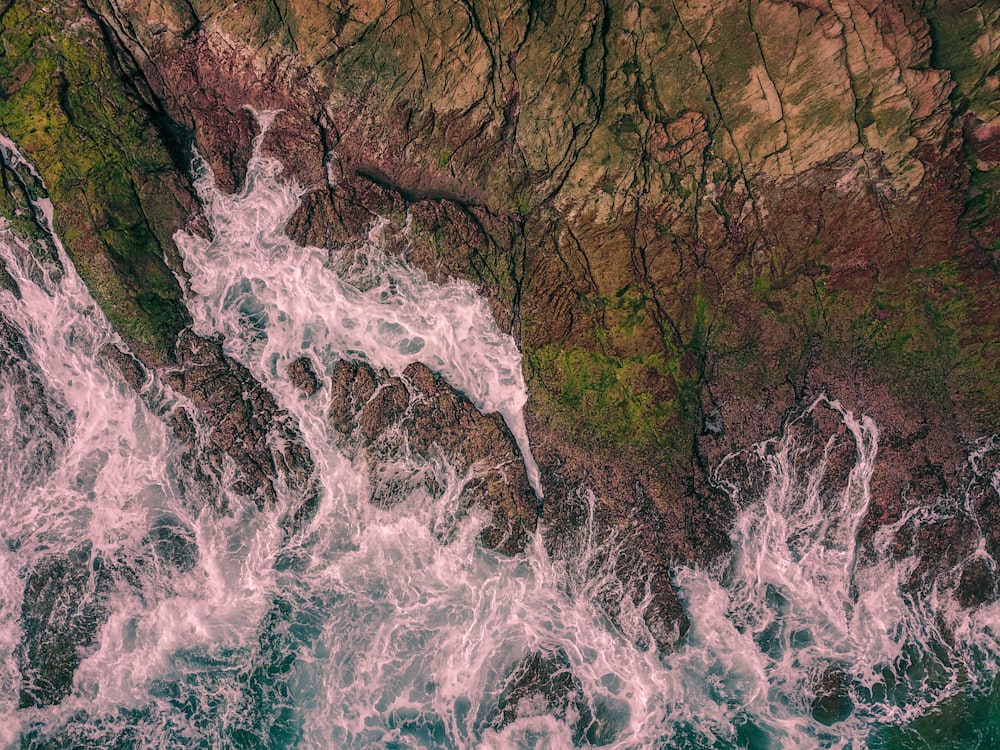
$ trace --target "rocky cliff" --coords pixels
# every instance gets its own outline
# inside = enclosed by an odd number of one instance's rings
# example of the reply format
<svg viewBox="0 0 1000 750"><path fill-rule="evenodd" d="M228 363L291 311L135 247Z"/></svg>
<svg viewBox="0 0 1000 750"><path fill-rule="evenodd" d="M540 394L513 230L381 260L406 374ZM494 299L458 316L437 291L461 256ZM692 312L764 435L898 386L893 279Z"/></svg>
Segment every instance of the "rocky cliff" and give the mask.
<svg viewBox="0 0 1000 750"><path fill-rule="evenodd" d="M776 432L786 411L823 390L877 419L884 439L864 535L902 519L908 499L955 492L970 444L1000 424L1000 297L998 293L1000 138L1000 8L984 0L853 0L674 2L655 4L609 0L446 3L170 0L6 0L0 7L0 127L35 160L50 190L65 243L94 295L148 366L178 369L198 346L178 335L187 323L170 235L198 214L186 171L192 145L205 155L224 189L239 190L256 125L246 107L283 110L263 142L307 192L288 230L300 241L331 247L363 234L375 214L408 228L407 257L435 277L458 276L477 282L524 351L530 391L527 419L546 494L541 519L551 553L571 560L577 547L571 532L588 518L632 599L652 592L646 619L661 646L669 646L687 627L668 575L673 561L708 562L727 550L734 503L710 478L723 455ZM969 602L992 596L964 566L974 540L968 529L1000 513L994 492L940 520L901 526L897 554L923 553L927 563L913 575L968 579ZM252 460L266 486L281 461ZM17 191L8 189L1 212L18 219ZM987 532L991 553L1000 554L1000 532ZM609 598L612 615L626 600Z"/></svg>

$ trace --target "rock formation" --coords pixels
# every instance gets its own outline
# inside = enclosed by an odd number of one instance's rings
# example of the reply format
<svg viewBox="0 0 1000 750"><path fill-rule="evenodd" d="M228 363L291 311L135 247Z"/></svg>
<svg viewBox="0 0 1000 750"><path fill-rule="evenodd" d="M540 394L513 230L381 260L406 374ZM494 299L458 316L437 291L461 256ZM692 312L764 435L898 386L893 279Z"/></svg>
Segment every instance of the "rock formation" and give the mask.
<svg viewBox="0 0 1000 750"><path fill-rule="evenodd" d="M386 506L398 501L416 486L423 485L432 497L441 493L441 483L430 473L397 472L398 461L405 458L425 463L436 458L450 464L464 480L459 501L459 514L465 514L472 506L485 510L490 516L480 536L486 546L510 555L523 550L537 522L537 502L514 439L499 413L483 414L465 397L420 362L409 365L400 379L377 373L367 364L339 361L333 370L330 422L337 431L355 436L367 452L372 475L373 501Z"/></svg>
<svg viewBox="0 0 1000 750"><path fill-rule="evenodd" d="M205 346L179 335L187 324L170 236L196 212L186 170L191 145L199 146L225 190L239 188L255 126L244 106L283 110L263 144L308 191L289 229L300 240L331 245L359 236L375 213L410 225L408 257L435 277L468 277L490 297L497 319L520 340L529 382L528 425L547 491L542 525L576 524L581 486L594 494L595 534L621 543L619 576L634 583L647 570L664 606L653 634L664 647L685 628L667 573L673 561L708 561L727 550L733 503L709 481L711 467L729 452L777 432L784 411L824 390L878 421L884 440L862 541L902 517L909 497L957 492L971 442L996 429L1000 415L998 266L1000 147L1000 45L996 4L981 1L756 0L648 5L632 0L514 3L410 4L371 0L354 3L91 0L7 0L0 8L0 127L34 158L52 194L60 230L75 263L109 317L149 366L171 368L195 395L201 391L184 366L220 368L240 379L230 365L199 363ZM965 562L940 557L951 542L997 516L1000 500L984 485L973 507L900 536L897 554L925 553L928 576ZM381 389L379 416L361 426L363 435L397 419L413 383ZM243 467L267 493L272 458L250 452ZM969 567L968 602L996 596ZM222 428L212 439L226 452L236 441ZM553 555L574 552L550 534ZM204 393L198 408L219 407Z"/></svg>

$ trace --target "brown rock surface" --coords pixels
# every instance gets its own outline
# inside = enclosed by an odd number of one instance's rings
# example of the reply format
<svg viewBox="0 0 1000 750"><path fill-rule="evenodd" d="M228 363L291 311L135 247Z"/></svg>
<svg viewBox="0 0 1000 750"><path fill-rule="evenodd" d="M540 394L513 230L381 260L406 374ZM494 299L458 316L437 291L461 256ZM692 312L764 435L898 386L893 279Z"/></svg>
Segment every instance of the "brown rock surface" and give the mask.
<svg viewBox="0 0 1000 750"><path fill-rule="evenodd" d="M373 501L390 504L398 499L398 487L420 479L418 468L410 478L392 476L388 486L378 475L387 464L405 458L425 462L439 456L456 466L459 474L470 472L461 492L459 513L465 514L472 507L485 509L492 517L480 534L484 545L510 555L523 550L537 522L537 500L527 478L524 463L511 434L499 413L483 414L463 395L453 389L441 377L419 362L408 366L400 379L377 373L367 364L341 360L334 366L330 413L331 423L338 431L350 435L357 434L370 458L373 478ZM436 488L430 479L432 495Z"/></svg>
<svg viewBox="0 0 1000 750"><path fill-rule="evenodd" d="M301 357L294 360L287 368L287 374L289 379L293 385L307 396L312 396L319 389L320 385L309 358L305 357Z"/></svg>
<svg viewBox="0 0 1000 750"><path fill-rule="evenodd" d="M286 413L279 409L272 395L252 377L247 369L224 354L219 342L201 338L186 330L179 338L176 351L177 367L164 373L165 379L173 388L187 396L198 410L197 419L203 421L212 446L232 459L239 471L234 490L253 499L260 507L278 498L279 484L299 499L298 506L312 506L316 489L312 485L314 466L312 458L297 429ZM180 435L189 432L190 414L174 418L174 430Z"/></svg>

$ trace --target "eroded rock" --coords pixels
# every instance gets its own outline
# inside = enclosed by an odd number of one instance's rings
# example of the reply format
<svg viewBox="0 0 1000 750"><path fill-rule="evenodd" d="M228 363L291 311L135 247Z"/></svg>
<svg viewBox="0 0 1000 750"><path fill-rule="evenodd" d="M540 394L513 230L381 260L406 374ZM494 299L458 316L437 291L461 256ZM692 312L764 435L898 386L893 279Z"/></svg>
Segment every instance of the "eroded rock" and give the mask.
<svg viewBox="0 0 1000 750"><path fill-rule="evenodd" d="M201 338L186 330L179 338L176 349L177 367L164 371L164 377L172 387L189 397L199 411L195 419L203 422L212 446L232 459L240 473L233 489L253 499L260 507L277 499L277 483L281 482L288 490L300 496L303 503L314 503L315 490L311 485L315 464L297 429L287 414L277 406L273 396L240 364L225 356L218 342ZM191 416L185 413L171 419L178 435L189 435Z"/></svg>
<svg viewBox="0 0 1000 750"><path fill-rule="evenodd" d="M500 731L518 719L536 716L551 716L570 725L574 745L578 745L585 740L597 745L603 744L600 729L596 722L579 679L573 673L565 652L558 651L532 651L520 661L506 679L498 699L497 713L490 722L492 727Z"/></svg>
<svg viewBox="0 0 1000 750"><path fill-rule="evenodd" d="M27 343L21 333L4 315L0 314L0 391L11 396L10 402L0 405L0 415L4 415L11 429L0 450L0 481L4 487L30 487L42 482L57 465L63 453L68 435L76 417L58 392L53 392L40 377L35 364L31 360Z"/></svg>
<svg viewBox="0 0 1000 750"><path fill-rule="evenodd" d="M512 435L499 414L482 414L469 400L420 362L409 365L399 379L377 372L367 364L340 360L333 369L330 414L331 424L342 433L356 435L370 455L375 470L406 456L425 462L439 457L454 464L460 472L470 472L471 476L462 489L460 513L474 506L486 510L492 515L481 536L484 545L511 555L525 546L537 520L537 500L528 482L524 464ZM406 479L393 475L394 488L406 487ZM387 497L375 481L376 498L385 503Z"/></svg>
<svg viewBox="0 0 1000 750"><path fill-rule="evenodd" d="M853 711L854 706L849 687L849 678L842 669L836 666L829 666L822 674L814 686L815 694L811 705L812 715L819 722L827 726L831 726L847 719Z"/></svg>
<svg viewBox="0 0 1000 750"><path fill-rule="evenodd" d="M306 357L299 357L290 364L287 369L287 375L291 383L299 390L307 396L312 396L319 388L319 381L313 369L312 364L310 359Z"/></svg>

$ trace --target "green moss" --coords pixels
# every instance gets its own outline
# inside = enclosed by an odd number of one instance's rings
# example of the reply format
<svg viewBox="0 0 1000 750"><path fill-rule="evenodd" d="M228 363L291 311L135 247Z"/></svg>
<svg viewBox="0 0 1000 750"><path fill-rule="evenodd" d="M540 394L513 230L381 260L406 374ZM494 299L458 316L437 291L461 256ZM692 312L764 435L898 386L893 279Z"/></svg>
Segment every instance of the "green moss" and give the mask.
<svg viewBox="0 0 1000 750"><path fill-rule="evenodd" d="M983 82L997 63L998 53L994 51L987 51L989 45L977 44L978 40L989 32L983 25L984 20L978 6L972 5L964 9L957 8L951 3L926 2L920 10L928 22L933 43L931 49L931 67L950 71L956 86L951 95L955 102L964 102L963 107L979 114L995 109L998 94Z"/></svg>
<svg viewBox="0 0 1000 750"><path fill-rule="evenodd" d="M973 305L976 296L962 281L961 268L955 260L947 260L930 267L916 268L899 290L880 290L866 312L856 322L854 329L856 336L855 346L866 354L876 374L901 398L924 397L945 406L957 400L971 407L994 408L1000 401L1000 362L996 355L995 336L988 321L981 321Z"/></svg>
<svg viewBox="0 0 1000 750"><path fill-rule="evenodd" d="M542 413L546 414L559 426L595 443L648 451L660 451L672 449L678 408L673 381L662 358L654 355L622 359L579 347L561 348L556 345L547 345L529 355L529 366L539 387L533 390L540 403Z"/></svg>
<svg viewBox="0 0 1000 750"><path fill-rule="evenodd" d="M652 301L650 297L630 286L627 286L618 290L613 297L605 302L605 309L616 311L615 322L612 333L615 338L627 338L636 335L647 319L646 310L647 306Z"/></svg>
<svg viewBox="0 0 1000 750"><path fill-rule="evenodd" d="M151 123L115 74L97 30L72 17L73 8L63 8L68 17L57 17L27 0L18 0L4 18L1 36L0 81L16 79L20 85L0 100L0 126L35 163L54 202L56 227L77 269L111 322L133 343L161 359L168 357L178 331L186 322L180 287L163 260L163 248L183 212L168 187L174 164ZM155 227L146 218L150 215L157 217Z"/></svg>
<svg viewBox="0 0 1000 750"><path fill-rule="evenodd" d="M908 128L911 111L905 107L898 107L894 108L884 107L873 111L874 121L877 127L879 134L885 137L900 132L908 133Z"/></svg>
<svg viewBox="0 0 1000 750"><path fill-rule="evenodd" d="M612 328L596 330L591 346L562 346L550 343L526 354L536 412L549 420L555 428L576 435L583 444L607 446L635 455L654 458L661 466L678 469L689 459L692 436L700 429L702 390L706 360L720 326L707 298L697 291L685 301L684 341L677 342L672 335L655 334L649 339L649 330L659 331L650 318L653 299L632 285L618 289L613 295L590 300L593 308L601 307ZM637 352L628 356L609 352Z"/></svg>
<svg viewBox="0 0 1000 750"><path fill-rule="evenodd" d="M768 298L771 290L771 284L769 280L763 276L758 276L754 278L753 285L753 289L754 293L766 299Z"/></svg>

